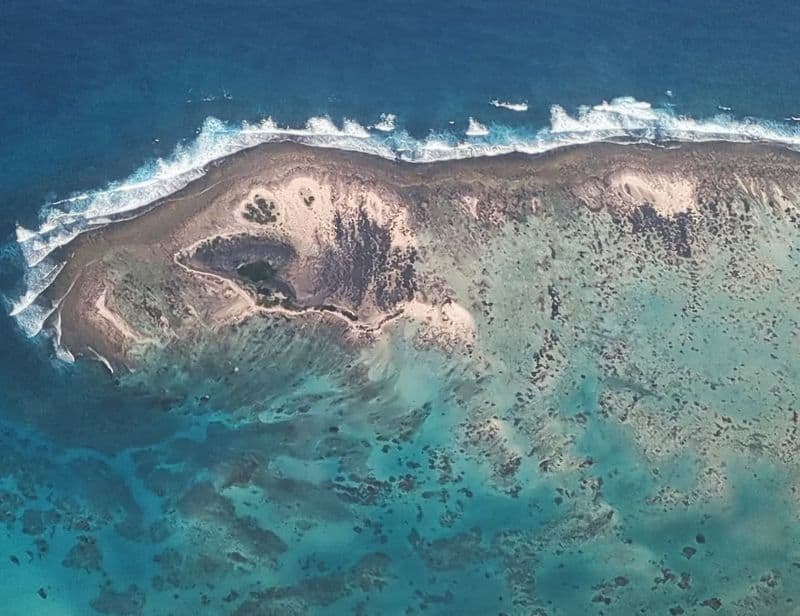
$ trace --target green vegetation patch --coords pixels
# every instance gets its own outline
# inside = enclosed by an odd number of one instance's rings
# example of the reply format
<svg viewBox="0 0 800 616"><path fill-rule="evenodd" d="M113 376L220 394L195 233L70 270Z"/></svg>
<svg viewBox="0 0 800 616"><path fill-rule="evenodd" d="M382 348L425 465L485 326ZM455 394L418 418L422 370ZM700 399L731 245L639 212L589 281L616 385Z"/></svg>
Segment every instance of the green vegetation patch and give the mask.
<svg viewBox="0 0 800 616"><path fill-rule="evenodd" d="M247 220L261 224L266 224L274 222L278 219L274 211L277 205L272 201L267 202L263 197L256 196L253 203L247 203L245 209L244 216Z"/></svg>
<svg viewBox="0 0 800 616"><path fill-rule="evenodd" d="M268 282L274 279L276 273L276 269L271 264L264 260L260 260L251 263L240 265L236 270L238 275L254 283Z"/></svg>

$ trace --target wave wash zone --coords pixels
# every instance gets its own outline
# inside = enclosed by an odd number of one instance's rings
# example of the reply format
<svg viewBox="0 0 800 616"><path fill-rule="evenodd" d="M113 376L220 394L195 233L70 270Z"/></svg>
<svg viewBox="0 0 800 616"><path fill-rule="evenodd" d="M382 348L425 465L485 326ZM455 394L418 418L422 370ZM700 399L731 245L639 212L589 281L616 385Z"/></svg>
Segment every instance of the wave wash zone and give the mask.
<svg viewBox="0 0 800 616"><path fill-rule="evenodd" d="M282 144L263 146L225 161L179 195L139 218L84 235L44 299L63 296L63 343L77 355L102 352L118 377L106 386L134 406L61 421L49 440L6 430L6 550L14 559L4 583L30 589L18 603L37 610L89 605L104 614L183 613L204 607L232 614L381 613L792 613L800 584L797 502L796 342L798 329L798 156L775 147L727 144L687 145L677 149L596 144L535 157L516 156L424 166L399 164L370 156ZM408 288L387 295L387 274L409 265L362 250L380 236L390 248L415 248ZM347 286L353 276L328 275L366 253L364 287ZM240 269L238 256L257 253L263 265ZM356 321L329 313L328 303L351 311ZM276 291L294 302L275 306Z"/></svg>
<svg viewBox="0 0 800 616"><path fill-rule="evenodd" d="M25 262L25 287L16 297L10 298L10 312L27 335L36 335L49 313L38 308L34 300L54 279L62 263L51 257L53 251L85 231L138 213L151 204L202 176L212 161L259 144L287 140L303 144L373 154L381 157L412 162L430 162L499 155L515 152L536 154L571 145L614 140L666 144L672 142L723 141L768 142L793 147L800 145L800 128L797 124L736 118L723 114L713 118L701 120L676 115L671 109L654 107L649 103L622 97L600 105L580 107L573 116L557 104L552 107L550 126L539 129L509 127L498 124L484 125L474 118L464 122L463 133L449 132L433 133L424 140L416 139L402 129L402 119L390 113L382 114L373 125L364 126L352 120L345 120L340 129L328 117L310 118L304 128L280 127L273 119L233 126L209 117L193 142L178 146L170 158L157 160L143 166L128 178L101 189L84 192L45 205L39 229L16 228L18 248ZM523 105L492 100L491 105L522 111Z"/></svg>

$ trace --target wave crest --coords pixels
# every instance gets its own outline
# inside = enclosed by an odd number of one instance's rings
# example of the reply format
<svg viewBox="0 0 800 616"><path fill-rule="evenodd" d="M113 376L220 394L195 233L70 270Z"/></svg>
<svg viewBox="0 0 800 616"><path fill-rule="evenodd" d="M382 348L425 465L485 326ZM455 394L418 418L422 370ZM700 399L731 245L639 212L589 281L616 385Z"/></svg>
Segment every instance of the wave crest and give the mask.
<svg viewBox="0 0 800 616"><path fill-rule="evenodd" d="M380 120L374 126L375 129L384 132L391 132L395 130L396 126L396 115L391 113L382 113L380 116Z"/></svg>
<svg viewBox="0 0 800 616"><path fill-rule="evenodd" d="M490 101L491 105L498 108L503 108L512 111L519 112L523 112L528 111L528 106L527 102L514 103L506 101L501 101L498 99L494 99Z"/></svg>
<svg viewBox="0 0 800 616"><path fill-rule="evenodd" d="M470 117L468 121L468 127L465 134L470 137L480 137L487 136L489 132L488 128L475 119Z"/></svg>

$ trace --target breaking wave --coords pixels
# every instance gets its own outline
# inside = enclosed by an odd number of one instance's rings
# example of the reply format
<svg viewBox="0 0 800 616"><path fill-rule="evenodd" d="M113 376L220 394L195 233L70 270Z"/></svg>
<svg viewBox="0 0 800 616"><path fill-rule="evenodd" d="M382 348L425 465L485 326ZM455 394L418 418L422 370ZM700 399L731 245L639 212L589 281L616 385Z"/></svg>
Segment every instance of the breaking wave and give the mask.
<svg viewBox="0 0 800 616"><path fill-rule="evenodd" d="M391 113L384 113L380 115L380 120L372 127L375 129L384 132L391 132L395 130L396 115Z"/></svg>
<svg viewBox="0 0 800 616"><path fill-rule="evenodd" d="M258 123L228 124L213 118L207 119L193 142L178 145L170 157L153 161L143 166L129 177L100 189L85 192L44 205L37 230L17 226L16 237L18 246L27 266L24 292L11 302L11 313L28 336L35 336L55 307L38 305L37 299L56 276L62 264L54 259L53 252L85 231L134 215L144 207L179 190L203 175L210 162L241 150L267 142L290 141L308 145L355 151L411 162L430 162L519 152L534 154L570 145L607 141L649 143L714 141L769 142L795 148L800 147L800 127L794 122L772 122L748 118L738 119L727 113L704 119L694 119L625 96L593 106L584 106L571 113L559 105L551 106L549 125L538 130L492 125L491 130L471 117L464 134L452 132L432 133L425 139L418 139L397 128L397 117L386 113L374 127L366 128L356 121L345 119L340 127L326 117L311 117L303 128L282 127L270 118ZM498 102L496 106L511 108L512 104Z"/></svg>
<svg viewBox="0 0 800 616"><path fill-rule="evenodd" d="M468 127L465 134L470 137L481 137L489 135L489 130L487 127L476 120L474 118L470 117L468 121Z"/></svg>
<svg viewBox="0 0 800 616"><path fill-rule="evenodd" d="M491 105L498 108L503 108L511 111L520 112L524 112L528 110L528 105L526 102L514 103L506 101L501 101L497 99L490 100Z"/></svg>

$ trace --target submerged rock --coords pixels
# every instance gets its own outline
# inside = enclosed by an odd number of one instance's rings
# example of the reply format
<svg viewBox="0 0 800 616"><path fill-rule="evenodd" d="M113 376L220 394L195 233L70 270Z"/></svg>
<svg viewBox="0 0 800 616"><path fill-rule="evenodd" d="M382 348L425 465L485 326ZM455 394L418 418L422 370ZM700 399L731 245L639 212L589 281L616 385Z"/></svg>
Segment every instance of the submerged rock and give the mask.
<svg viewBox="0 0 800 616"><path fill-rule="evenodd" d="M102 554L94 537L84 535L79 537L77 542L69 551L66 557L62 562L63 566L74 569L83 570L87 572L100 571L102 563Z"/></svg>
<svg viewBox="0 0 800 616"><path fill-rule="evenodd" d="M45 529L43 518L43 512L39 510L26 509L23 514L22 523L23 521L23 533L31 535L38 535L43 533Z"/></svg>
<svg viewBox="0 0 800 616"><path fill-rule="evenodd" d="M111 584L106 584L101 588L97 597L91 601L91 607L99 613L111 616L137 616L143 613L146 600L145 593L134 584L132 584L125 590L121 591L115 590Z"/></svg>

